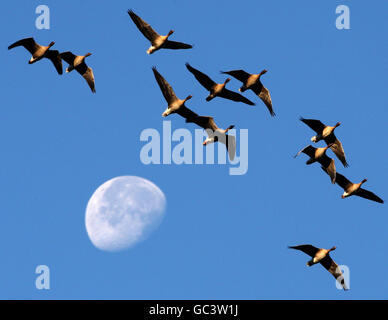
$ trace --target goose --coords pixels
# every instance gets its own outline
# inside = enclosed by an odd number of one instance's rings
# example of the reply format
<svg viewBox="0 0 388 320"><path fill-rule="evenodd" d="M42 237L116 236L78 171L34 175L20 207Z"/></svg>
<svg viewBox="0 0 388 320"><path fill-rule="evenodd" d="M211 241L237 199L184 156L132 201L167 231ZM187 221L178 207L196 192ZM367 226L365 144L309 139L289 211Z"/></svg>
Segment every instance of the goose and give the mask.
<svg viewBox="0 0 388 320"><path fill-rule="evenodd" d="M294 157L295 158L301 154L302 153L304 153L310 157L311 158L307 160L306 164L309 165L318 161L321 165L326 171L330 177L331 181L334 185L336 178L336 170L335 163L334 159L328 157L326 154L327 149L331 147L331 145L327 145L326 147L320 148L316 148L310 145L308 145L297 153Z"/></svg>
<svg viewBox="0 0 388 320"><path fill-rule="evenodd" d="M53 41L47 46L42 46L35 42L34 38L30 37L31 38L27 38L19 40L9 46L7 50L20 46L22 46L29 51L32 55L28 63L32 64L42 59L42 58L46 58L50 60L53 64L59 74L63 74L62 61L58 50L53 50L49 49L56 43Z"/></svg>
<svg viewBox="0 0 388 320"><path fill-rule="evenodd" d="M213 117L209 116L200 116L185 106L183 105L175 112L184 118L186 123L194 123L199 126L206 130L208 137L204 140L203 145L205 146L212 143L219 142L223 143L225 145L228 152L229 158L233 161L235 157L236 151L236 138L233 136L227 134L228 131L234 128L234 125L230 125L227 129L222 129L217 126L215 122Z"/></svg>
<svg viewBox="0 0 388 320"><path fill-rule="evenodd" d="M165 117L172 113L173 113L177 112L180 108L184 106L185 102L192 98L192 95L187 96L186 98L182 100L178 98L177 97L171 86L165 79L157 70L155 66L152 69L156 80L168 105L166 110L162 113L162 116Z"/></svg>
<svg viewBox="0 0 388 320"><path fill-rule="evenodd" d="M95 83L94 76L92 68L88 67L86 63L85 62L85 58L93 54L89 53L88 53L83 56L80 56L76 55L69 51L68 51L66 52L61 53L61 58L69 64L69 65L66 69L66 73L68 73L75 69L78 73L82 75L83 77L87 82L92 92L94 93L96 92L95 87Z"/></svg>
<svg viewBox="0 0 388 320"><path fill-rule="evenodd" d="M267 73L267 70L263 70L258 74L252 74L248 73L243 70L233 70L231 71L221 71L221 73L229 75L237 79L243 83L243 84L239 90L240 92L244 92L249 89L253 91L265 104L269 111L271 116L275 116L272 105L272 102L269 90L262 84L260 79L263 74Z"/></svg>
<svg viewBox="0 0 388 320"><path fill-rule="evenodd" d="M308 244L293 246L289 246L290 250L291 249L299 250L313 258L307 262L307 266L311 266L315 264L319 263L332 274L341 285L344 290L348 290L343 277L341 270L338 265L334 262L330 256L330 252L335 250L337 248L334 246L329 249L318 248L312 245Z"/></svg>
<svg viewBox="0 0 388 320"><path fill-rule="evenodd" d="M216 83L209 77L205 74L198 70L194 68L188 63L186 63L186 68L190 71L203 87L205 87L210 93L206 99L206 101L210 101L214 98L218 96L223 98L238 102L242 102L249 105L255 105L254 103L240 94L232 91L225 88L226 84L232 79L228 78L224 81L225 82L220 84Z"/></svg>
<svg viewBox="0 0 388 320"><path fill-rule="evenodd" d="M151 42L151 47L147 50L147 54L151 54L158 50L162 48L167 49L189 49L193 46L185 43L168 40L168 38L175 32L172 30L170 30L167 35L163 36L158 34L151 26L137 15L131 10L127 10L128 14L142 34Z"/></svg>
<svg viewBox="0 0 388 320"><path fill-rule="evenodd" d="M367 183L367 179L363 179L360 183L353 183L341 174L337 172L336 177L336 183L345 190L341 197L343 199L354 195L357 196L373 201L384 204L384 202L382 199L373 193L369 191L362 188L361 187L366 181ZM322 169L326 172L326 171L323 167Z"/></svg>
<svg viewBox="0 0 388 320"><path fill-rule="evenodd" d="M335 137L334 131L337 127L341 125L340 121L336 123L335 126L327 126L318 120L312 119L306 119L300 116L300 120L307 125L318 134L310 139L312 142L316 143L324 139L327 145L331 145L330 149L332 150L344 166L345 167L349 166L347 162L345 154L342 143Z"/></svg>

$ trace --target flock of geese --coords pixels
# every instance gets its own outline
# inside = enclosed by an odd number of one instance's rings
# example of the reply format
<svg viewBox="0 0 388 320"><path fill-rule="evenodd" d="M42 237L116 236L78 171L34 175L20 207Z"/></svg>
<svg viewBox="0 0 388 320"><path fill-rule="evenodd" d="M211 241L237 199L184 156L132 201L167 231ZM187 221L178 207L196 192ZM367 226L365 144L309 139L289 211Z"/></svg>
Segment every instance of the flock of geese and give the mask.
<svg viewBox="0 0 388 320"><path fill-rule="evenodd" d="M93 93L95 93L95 82L92 68L88 67L85 62L85 58L91 55L91 53L87 53L86 55L82 56L75 55L69 51L61 53L57 50L51 50L51 48L56 42L51 42L48 46L44 46L40 45L31 37L17 41L9 46L8 49L9 50L16 47L22 46L32 54L32 56L28 63L31 64L35 63L44 58L49 59L53 64L58 74L62 76L63 72L62 59L69 64L68 68L66 69L66 73L70 72L75 69L79 74L81 74L88 84Z"/></svg>
<svg viewBox="0 0 388 320"><path fill-rule="evenodd" d="M348 167L343 146L334 133L335 129L340 125L340 121L333 126L327 126L318 120L301 118L299 119L317 133L311 138L312 142L316 143L322 140L326 143L325 147L315 148L310 144L298 152L295 157L303 153L308 156L307 165L317 162L321 165L322 170L329 175L331 182L340 186L344 191L341 198L346 198L354 195L380 203L385 202L373 193L361 187L367 180L363 180L359 183L353 183L336 171L335 160L326 154L327 150L331 149L344 167ZM231 125L225 129L218 128L212 116L201 116L189 109L185 104L193 96L189 95L184 99L179 99L170 85L158 71L156 67L152 67L153 74L167 103L167 109L162 113L163 117L176 113L185 119L186 123L194 123L207 131L208 136L202 145L205 145L219 141L225 144L231 161L235 158L236 144L236 137L227 135L228 131L235 126ZM26 38L18 41L9 46L8 49L22 46L32 54L28 64L32 64L44 58L50 59L59 75L63 74L62 60L68 63L66 73L70 72L75 69L87 82L92 92L96 93L93 71L85 62L85 58L91 55L91 52L81 56L76 55L69 51L60 53L50 48L56 43L52 42L47 46L38 45L33 38ZM166 35L160 35L146 22L132 11L126 11L138 29L151 44L146 53L152 54L161 49L191 49L193 45L169 40L174 31L170 30ZM239 93L227 89L226 84L232 79L227 77L223 83L217 83L206 74L186 63L186 68L209 93L205 101L210 101L217 97L254 106L253 102ZM242 82L239 92L251 90L260 98L267 108L271 116L275 116L272 105L270 91L261 83L261 78L268 70L263 70L256 74L251 74L243 70L220 71ZM290 246L289 248L301 251L313 258L307 262L308 267L319 263L333 275L345 290L347 289L341 270L328 254L337 248L335 246L330 249L318 248L309 244Z"/></svg>

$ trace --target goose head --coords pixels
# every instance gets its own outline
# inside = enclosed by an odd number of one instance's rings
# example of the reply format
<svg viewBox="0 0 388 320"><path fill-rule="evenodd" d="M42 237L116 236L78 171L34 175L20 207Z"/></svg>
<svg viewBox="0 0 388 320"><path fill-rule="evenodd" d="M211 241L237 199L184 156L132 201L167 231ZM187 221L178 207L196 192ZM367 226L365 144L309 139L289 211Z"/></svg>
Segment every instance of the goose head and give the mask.
<svg viewBox="0 0 388 320"><path fill-rule="evenodd" d="M363 179L360 184L360 186L366 182L367 182L367 179Z"/></svg>
<svg viewBox="0 0 388 320"><path fill-rule="evenodd" d="M50 43L48 46L50 48L56 43L53 41L51 42Z"/></svg>
<svg viewBox="0 0 388 320"><path fill-rule="evenodd" d="M192 97L192 95L187 96L184 100L184 102L185 102L191 99Z"/></svg>
<svg viewBox="0 0 388 320"><path fill-rule="evenodd" d="M167 35L167 38L173 34L174 32L174 30L170 30Z"/></svg>
<svg viewBox="0 0 388 320"><path fill-rule="evenodd" d="M260 76L268 72L265 68L264 70L262 70L259 74Z"/></svg>
<svg viewBox="0 0 388 320"><path fill-rule="evenodd" d="M231 82L231 78L227 78L224 82L224 87L230 80Z"/></svg>
<svg viewBox="0 0 388 320"><path fill-rule="evenodd" d="M337 122L335 126L333 127L336 128L341 125L341 122Z"/></svg>
<svg viewBox="0 0 388 320"><path fill-rule="evenodd" d="M93 54L91 53L86 53L84 57L86 58L87 57L91 56Z"/></svg>
<svg viewBox="0 0 388 320"><path fill-rule="evenodd" d="M226 130L225 128L225 133L226 133L230 130L234 128L234 125L230 125Z"/></svg>
<svg viewBox="0 0 388 320"><path fill-rule="evenodd" d="M336 246L333 246L330 250L329 248L329 252L332 251L336 250Z"/></svg>

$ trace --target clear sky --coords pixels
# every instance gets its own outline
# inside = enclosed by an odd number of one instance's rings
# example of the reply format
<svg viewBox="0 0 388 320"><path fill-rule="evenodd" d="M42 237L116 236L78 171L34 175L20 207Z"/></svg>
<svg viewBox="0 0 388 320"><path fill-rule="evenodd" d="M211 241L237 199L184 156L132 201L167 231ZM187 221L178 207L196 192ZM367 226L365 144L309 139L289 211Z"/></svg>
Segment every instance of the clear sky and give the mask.
<svg viewBox="0 0 388 320"><path fill-rule="evenodd" d="M345 169L336 158L337 170L354 182L369 178L364 186L387 201L387 76L388 68L387 15L388 5L386 1L219 1L111 1L85 0L59 1L4 1L0 14L2 29L1 112L0 223L0 298L25 299L387 299L388 277L387 207L361 198L341 199L342 188L332 185L317 164L305 166L306 155L294 159L293 155L310 142L313 131L298 120L299 116L319 119L328 124L343 123L336 131L344 146L350 167ZM186 105L201 115L212 115L219 126L225 128L231 124L249 131L249 170L244 176L229 176L227 165L144 165L139 158L141 148L140 133L147 128L161 129L166 104L152 74L154 64L172 85L179 97L194 96ZM167 210L163 222L147 240L128 250L117 253L102 252L92 245L85 230L85 209L90 196L105 181L121 175L141 176L154 182L167 196ZM210 102L204 101L207 93L186 69L186 61L221 83L225 78L219 70L243 69L252 73L268 69L262 80L271 93L276 117L271 118L263 103L250 91L244 95L258 104L252 107L218 98ZM94 70L97 94L92 94L85 81L76 73L57 75L49 60L27 65L30 55L24 48L6 49L15 40L32 36L43 45L55 40L54 49L82 54L93 53L86 61ZM350 270L350 291L344 292L335 288L333 277L319 265L309 268L305 265L309 257L300 252L289 250L286 246L305 243L326 248L337 245L332 257L339 264L347 265ZM150 56L145 53L149 45L125 12L131 8L162 34L175 30L171 39L194 44L193 50L162 50ZM47 4L51 11L51 30L37 30L35 8L41 4ZM335 8L343 3L350 6L350 30L337 30ZM35 268L39 265L48 265L51 273L50 290L37 290ZM196 129L177 115L170 115L172 128ZM236 91L241 83L233 79L227 86Z"/></svg>

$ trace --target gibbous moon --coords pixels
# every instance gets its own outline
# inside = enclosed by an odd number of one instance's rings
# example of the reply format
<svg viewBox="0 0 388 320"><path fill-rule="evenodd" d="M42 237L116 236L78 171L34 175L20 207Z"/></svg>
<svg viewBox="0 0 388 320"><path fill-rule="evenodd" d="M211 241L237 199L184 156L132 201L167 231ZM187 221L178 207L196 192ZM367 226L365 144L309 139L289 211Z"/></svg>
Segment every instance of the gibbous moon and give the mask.
<svg viewBox="0 0 388 320"><path fill-rule="evenodd" d="M166 204L166 199L164 193L152 182L143 178L134 176L120 176L112 179L104 183L94 192L87 205L85 219L86 230L91 241L97 248L106 251L119 251L128 248L145 239L161 222L164 215Z"/></svg>

